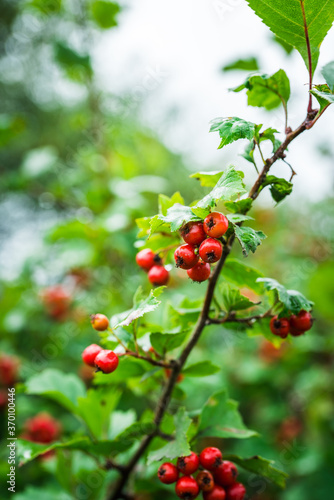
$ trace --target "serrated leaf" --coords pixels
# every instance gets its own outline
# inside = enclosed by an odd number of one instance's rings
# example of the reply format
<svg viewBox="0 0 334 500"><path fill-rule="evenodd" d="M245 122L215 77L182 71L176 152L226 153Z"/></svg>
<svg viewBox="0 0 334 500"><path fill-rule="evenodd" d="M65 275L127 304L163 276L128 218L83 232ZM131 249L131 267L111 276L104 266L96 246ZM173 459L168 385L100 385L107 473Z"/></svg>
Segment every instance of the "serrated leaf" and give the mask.
<svg viewBox="0 0 334 500"><path fill-rule="evenodd" d="M262 189L267 186L270 186L270 191L273 199L278 203L284 199L287 196L291 194L293 188L293 184L283 178L279 178L272 175L268 175L262 185Z"/></svg>
<svg viewBox="0 0 334 500"><path fill-rule="evenodd" d="M272 37L274 41L282 47L287 55L290 55L294 49L294 47L290 45L280 38L274 35L273 37Z"/></svg>
<svg viewBox="0 0 334 500"><path fill-rule="evenodd" d="M334 3L327 0L296 0L289 2L285 0L247 0L248 4L270 29L276 35L290 45L296 48L303 58L307 68L309 68L307 47L305 30L308 31L312 57L312 74L315 71L319 56L319 48L334 20Z"/></svg>
<svg viewBox="0 0 334 500"><path fill-rule="evenodd" d="M183 225L188 222L202 220L193 212L191 207L185 206L177 203L171 207L167 210L167 216L158 216L160 220L161 220L169 224L172 232L176 231Z"/></svg>
<svg viewBox="0 0 334 500"><path fill-rule="evenodd" d="M83 382L74 374L67 374L55 369L47 369L35 375L34 375L27 380L25 384L27 394L31 394L44 396L53 400L72 412L76 413L78 404L78 397L84 397L86 392Z"/></svg>
<svg viewBox="0 0 334 500"><path fill-rule="evenodd" d="M184 200L180 193L176 192L171 197L165 196L167 195L160 194L158 199L159 209L159 213L163 215L167 215L167 210L175 204L177 203L181 205L184 205Z"/></svg>
<svg viewBox="0 0 334 500"><path fill-rule="evenodd" d="M213 208L218 201L231 201L237 196L246 192L242 179L243 179L243 175L232 166L229 166L223 174L211 192L207 195L194 206L192 210L199 208L205 209L209 207Z"/></svg>
<svg viewBox="0 0 334 500"><path fill-rule="evenodd" d="M190 174L190 178L195 178L195 179L200 181L201 185L204 187L214 187L217 183L223 174L225 172L221 171L209 171L207 172L198 172L191 175Z"/></svg>
<svg viewBox="0 0 334 500"><path fill-rule="evenodd" d="M227 219L233 224L237 224L238 222L242 222L248 220L252 220L253 218L249 216L239 213L235 213L231 214L227 214Z"/></svg>
<svg viewBox="0 0 334 500"><path fill-rule="evenodd" d="M263 285L256 281L258 278L263 277L263 274L254 268L250 267L235 259L228 259L224 266L223 278L238 286L243 287L247 287L259 294L261 294L263 290Z"/></svg>
<svg viewBox="0 0 334 500"><path fill-rule="evenodd" d="M106 0L94 0L91 5L91 13L94 20L99 27L103 29L108 29L112 27L117 26L117 16L120 11L120 7L117 3Z"/></svg>
<svg viewBox="0 0 334 500"><path fill-rule="evenodd" d="M235 311L244 310L255 306L253 305L257 305L251 301L246 297L240 293L239 289L232 286L222 281L219 285L219 292L222 303L224 308L226 312L230 312Z"/></svg>
<svg viewBox="0 0 334 500"><path fill-rule="evenodd" d="M225 459L229 460L243 468L248 471L254 473L258 475L266 478L281 488L285 488L286 484L286 479L288 478L288 474L274 467L275 463L274 461L266 459L260 456L256 456L248 458L242 458L236 455L229 455L225 455Z"/></svg>
<svg viewBox="0 0 334 500"><path fill-rule="evenodd" d="M279 300L284 306L286 310L294 314L298 314L302 310L311 311L313 304L311 301L307 300L305 296L299 292L295 290L288 290L276 280L269 278L258 278L257 281L263 283L265 290L269 291L273 291L276 293Z"/></svg>
<svg viewBox="0 0 334 500"><path fill-rule="evenodd" d="M270 128L269 128L260 133L259 136L259 141L260 143L264 141L269 140L272 142L273 146L273 152L276 152L280 145L281 145L281 141L275 137L275 133L279 133L276 129Z"/></svg>
<svg viewBox="0 0 334 500"><path fill-rule="evenodd" d="M274 109L282 104L286 108L290 95L290 82L285 72L282 69L271 75L264 74L250 75L242 85L232 89L234 92L238 92L244 89L247 89L248 105L256 107L263 107L268 110Z"/></svg>
<svg viewBox="0 0 334 500"><path fill-rule="evenodd" d="M152 219L151 217L146 217L142 218L137 218L135 221L139 229L139 231L137 235L137 238L147 237L150 232L150 228L151 228L150 224Z"/></svg>
<svg viewBox="0 0 334 500"><path fill-rule="evenodd" d="M247 198L233 202L225 202L226 207L230 212L243 214L249 211L251 207L253 202L252 198Z"/></svg>
<svg viewBox="0 0 334 500"><path fill-rule="evenodd" d="M184 341L186 337L188 332L185 331L181 332L157 332L151 333L150 338L151 343L153 347L158 353L163 354L179 347Z"/></svg>
<svg viewBox="0 0 334 500"><path fill-rule="evenodd" d="M154 311L162 302L156 299L163 291L165 287L159 287L152 290L147 298L139 300L137 304L132 309L127 311L121 315L122 317L121 321L119 321L120 315L112 317L110 321L110 325L112 329L116 329L123 326L127 326L137 319L150 312Z"/></svg>
<svg viewBox="0 0 334 500"><path fill-rule="evenodd" d="M199 436L217 437L224 438L237 438L242 439L251 437L257 435L255 431L247 429L238 410L238 403L235 401L228 398L226 391L220 391L209 398L201 413L199 427Z"/></svg>
<svg viewBox="0 0 334 500"><path fill-rule="evenodd" d="M322 75L323 75L328 86L332 93L334 93L334 61L333 61L329 63L322 68Z"/></svg>
<svg viewBox="0 0 334 500"><path fill-rule="evenodd" d="M165 458L172 460L175 458L182 456L188 456L191 452L190 447L188 442L187 433L192 422L188 416L184 407L180 407L174 417L175 433L175 439L167 444L161 448L150 453L147 460L149 464L155 462L157 462Z"/></svg>
<svg viewBox="0 0 334 500"><path fill-rule="evenodd" d="M310 92L318 101L320 106L320 113L324 109L329 105L334 103L334 93L331 92L328 86L329 85L321 84L323 85L318 85L313 88Z"/></svg>
<svg viewBox="0 0 334 500"><path fill-rule="evenodd" d="M261 231L257 231L252 228L248 227L235 225L234 228L236 236L242 248L243 254L247 257L250 251L254 253L258 247L267 236Z"/></svg>
<svg viewBox="0 0 334 500"><path fill-rule="evenodd" d="M247 59L239 59L229 64L224 66L221 70L225 72L233 70L254 71L258 71L259 69L259 65L257 60L255 57L251 57Z"/></svg>
<svg viewBox="0 0 334 500"><path fill-rule="evenodd" d="M221 368L213 364L209 361L203 361L191 365L186 367L182 372L182 373L188 377L203 377L215 374L221 370Z"/></svg>
<svg viewBox="0 0 334 500"><path fill-rule="evenodd" d="M217 149L219 149L240 139L247 139L250 141L254 138L256 125L253 123L237 117L229 117L225 118L218 118L212 121L210 132L218 132L221 138L221 142Z"/></svg>

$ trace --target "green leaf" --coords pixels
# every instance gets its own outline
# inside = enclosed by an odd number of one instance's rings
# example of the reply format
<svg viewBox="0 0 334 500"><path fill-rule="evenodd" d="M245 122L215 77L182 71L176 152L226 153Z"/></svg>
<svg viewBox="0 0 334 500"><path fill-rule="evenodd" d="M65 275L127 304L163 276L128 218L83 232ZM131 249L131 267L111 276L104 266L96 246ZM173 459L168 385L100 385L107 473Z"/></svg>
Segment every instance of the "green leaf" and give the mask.
<svg viewBox="0 0 334 500"><path fill-rule="evenodd" d="M218 132L221 138L221 142L217 149L219 149L240 139L247 139L251 141L254 138L256 125L254 123L246 121L240 118L236 117L229 117L225 118L218 118L212 121L210 132Z"/></svg>
<svg viewBox="0 0 334 500"><path fill-rule="evenodd" d="M210 171L206 172L198 172L191 175L190 174L190 178L195 178L195 179L200 181L201 185L204 187L211 187L211 188L215 186L223 174L225 172L221 171Z"/></svg>
<svg viewBox="0 0 334 500"><path fill-rule="evenodd" d="M153 432L156 427L154 423L148 422L135 422L128 427L118 435L114 440L123 444L127 447L132 445L132 443Z"/></svg>
<svg viewBox="0 0 334 500"><path fill-rule="evenodd" d="M88 54L80 54L74 50L64 43L60 42L57 42L54 47L54 55L55 59L61 66L66 72L68 76L72 79L76 81L81 81L87 77L91 76L93 71L92 69L90 57Z"/></svg>
<svg viewBox="0 0 334 500"><path fill-rule="evenodd" d="M322 74L324 77L326 82L332 93L334 93L334 61L333 61L329 63L322 68Z"/></svg>
<svg viewBox="0 0 334 500"><path fill-rule="evenodd" d="M254 56L246 59L239 59L229 64L224 66L221 70L225 72L233 70L254 71L258 71L259 69L259 65L257 60Z"/></svg>
<svg viewBox="0 0 334 500"><path fill-rule="evenodd" d="M42 487L40 484L38 487L29 486L23 490L25 491L19 493L15 493L15 500L46 500L44 499L53 500L73 500L73 496L62 490L57 486Z"/></svg>
<svg viewBox="0 0 334 500"><path fill-rule="evenodd" d="M257 168L256 165L254 158L254 153L256 145L255 141L253 139L253 141L247 144L246 145L244 151L245 152L239 155L241 156L251 163Z"/></svg>
<svg viewBox="0 0 334 500"><path fill-rule="evenodd" d="M192 422L188 416L186 412L185 408L181 407L177 412L174 417L175 433L175 439L159 449L151 452L148 457L148 463L157 462L165 458L172 460L180 456L188 456L191 452L190 447L188 441L187 434L190 426Z"/></svg>
<svg viewBox="0 0 334 500"><path fill-rule="evenodd" d="M117 25L117 15L120 11L120 7L117 3L104 0L95 0L91 5L91 13L93 18L95 22L100 28L104 29L108 29L113 27Z"/></svg>
<svg viewBox="0 0 334 500"><path fill-rule="evenodd" d="M320 105L320 112L329 105L334 103L334 93L331 92L328 86L329 85L321 84L323 85L318 85L313 88L310 92L318 101Z"/></svg>
<svg viewBox="0 0 334 500"><path fill-rule="evenodd" d="M258 278L257 281L263 283L265 290L270 291L274 291L277 296L279 301L283 304L286 310L294 314L298 314L302 310L311 311L313 304L311 301L307 300L305 296L299 292L294 290L288 290L276 280L269 278Z"/></svg>
<svg viewBox="0 0 334 500"><path fill-rule="evenodd" d="M163 215L167 215L167 210L175 204L177 203L181 205L184 205L184 200L180 193L176 192L171 197L165 196L167 195L160 194L158 199L159 207L159 213Z"/></svg>
<svg viewBox="0 0 334 500"><path fill-rule="evenodd" d="M225 205L228 210L234 213L238 213L242 214L248 212L251 208L253 202L252 198L247 198L233 202L225 202Z"/></svg>
<svg viewBox="0 0 334 500"><path fill-rule="evenodd" d="M217 183L211 192L207 195L195 205L196 206L191 208L195 212L197 208L204 209L209 207L213 208L218 201L230 201L237 196L246 192L242 179L243 179L243 174L236 170L233 166L229 166Z"/></svg>
<svg viewBox="0 0 334 500"><path fill-rule="evenodd" d="M297 49L303 58L307 68L309 68L307 47L305 31L306 29L308 32L311 50L312 62L312 73L314 73L318 62L320 46L332 24L334 19L334 3L327 0L295 0L287 2L286 0L247 0L248 4L270 29L276 35L290 45Z"/></svg>
<svg viewBox="0 0 334 500"><path fill-rule="evenodd" d="M229 460L243 468L248 471L256 474L266 478L281 488L285 488L286 484L286 479L288 478L288 474L274 467L275 462L264 458L259 456L256 456L248 458L242 458L236 455L231 455L229 454L225 456L225 460Z"/></svg>
<svg viewBox="0 0 334 500"><path fill-rule="evenodd" d="M182 345L185 340L188 333L186 330L182 332L159 332L151 333L150 338L151 343L153 347L158 353L163 354L176 348Z"/></svg>
<svg viewBox="0 0 334 500"><path fill-rule="evenodd" d="M219 284L219 291L224 308L226 312L237 311L247 309L255 306L253 305L257 305L251 301L246 297L240 293L239 289L235 288L228 284L224 282Z"/></svg>
<svg viewBox="0 0 334 500"><path fill-rule="evenodd" d="M223 275L225 279L234 284L241 287L247 287L254 291L258 294L261 294L263 290L263 286L257 280L258 278L263 277L262 273L253 268L248 266L241 262L235 259L227 259L227 260L224 266L224 270Z"/></svg>
<svg viewBox="0 0 334 500"><path fill-rule="evenodd" d="M270 191L273 199L278 203L284 199L287 196L291 194L293 188L293 184L283 178L279 178L272 175L268 175L262 185L262 189L267 186L270 186Z"/></svg>
<svg viewBox="0 0 334 500"><path fill-rule="evenodd" d="M241 416L238 410L238 403L235 401L228 398L226 391L222 391L217 393L216 393L208 400L201 413L199 427L199 436L217 437L224 438L240 438L238 439L248 438L257 435L255 431L248 429L244 424Z"/></svg>
<svg viewBox="0 0 334 500"><path fill-rule="evenodd" d="M100 387L98 388L88 390L86 396L78 398L78 412L85 422L93 435L97 438L102 438L107 430L109 425L110 415L117 405L122 393L114 387Z"/></svg>
<svg viewBox="0 0 334 500"><path fill-rule="evenodd" d="M190 207L186 206L177 203L171 207L167 211L167 216L158 216L159 219L165 222L170 224L171 231L174 232L178 230L181 226L188 222L193 221L198 221L202 219L196 215Z"/></svg>
<svg viewBox="0 0 334 500"><path fill-rule="evenodd" d="M47 369L35 375L34 375L27 380L25 385L27 394L33 394L47 397L55 401L67 409L73 412L77 412L78 398L80 397L84 397L86 392L83 382L74 374L66 374L54 369Z"/></svg>
<svg viewBox="0 0 334 500"><path fill-rule="evenodd" d="M274 74L270 76L266 74L250 75L242 85L232 89L234 92L238 92L244 89L247 89L248 105L256 107L263 107L268 110L274 109L282 104L286 108L290 95L290 82L285 72L281 69Z"/></svg>
<svg viewBox="0 0 334 500"><path fill-rule="evenodd" d="M270 128L269 128L260 133L259 136L259 141L260 143L264 141L269 140L272 142L273 146L273 152L276 152L280 145L281 145L281 141L276 138L274 134L279 133L276 129Z"/></svg>
<svg viewBox="0 0 334 500"><path fill-rule="evenodd" d="M214 365L209 361L203 361L191 365L186 367L182 372L182 373L188 377L203 377L215 374L221 370L221 368L215 365Z"/></svg>
<svg viewBox="0 0 334 500"><path fill-rule="evenodd" d="M249 216L242 214L236 213L232 213L234 214L229 214L226 216L229 221L233 224L237 224L238 222L242 222L248 220L252 220L253 218Z"/></svg>
<svg viewBox="0 0 334 500"><path fill-rule="evenodd" d="M234 227L236 236L242 248L243 254L247 257L250 251L254 253L258 247L267 236L261 231L257 231L249 227L235 225Z"/></svg>
<svg viewBox="0 0 334 500"><path fill-rule="evenodd" d="M162 302L156 299L162 292L165 287L159 287L152 290L147 298L139 300L132 309L127 311L121 315L121 321L120 319L120 315L115 316L111 318L110 325L112 329L117 329L117 328L130 325L132 322L146 314L155 310Z"/></svg>

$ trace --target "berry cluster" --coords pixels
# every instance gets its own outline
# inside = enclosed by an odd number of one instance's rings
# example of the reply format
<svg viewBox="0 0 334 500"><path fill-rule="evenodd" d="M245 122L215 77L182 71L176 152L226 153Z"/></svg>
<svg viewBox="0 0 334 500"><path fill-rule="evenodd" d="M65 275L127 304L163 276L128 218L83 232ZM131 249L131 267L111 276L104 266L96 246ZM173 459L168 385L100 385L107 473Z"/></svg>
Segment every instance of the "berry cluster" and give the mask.
<svg viewBox="0 0 334 500"><path fill-rule="evenodd" d="M307 331L311 329L314 320L313 319L311 313L304 310L301 310L298 315L291 315L289 319L284 317L281 318L276 315L272 318L270 322L270 326L271 332L275 335L285 339L289 333L294 337L299 336L303 334Z"/></svg>
<svg viewBox="0 0 334 500"><path fill-rule="evenodd" d="M117 355L111 350L107 350L102 348L96 344L92 344L85 348L82 354L82 358L85 364L92 367L95 367L97 371L101 371L105 374L113 373L117 368L119 363L119 359ZM109 325L109 320L105 315L101 314L96 314L91 316L91 322L94 329L98 331L104 331L108 329Z"/></svg>
<svg viewBox="0 0 334 500"><path fill-rule="evenodd" d="M193 500L202 492L204 500L243 500L246 493L245 487L240 483L236 481L238 473L236 466L231 461L223 461L222 454L219 449L212 447L204 448L199 456L193 452L188 456L178 458L176 466L169 462L162 464L158 471L158 477L161 482L165 484L169 484L176 483L175 488L176 495L180 498L186 500ZM200 470L195 478L191 475Z"/></svg>
<svg viewBox="0 0 334 500"><path fill-rule="evenodd" d="M201 222L190 222L184 225L181 229L181 236L185 243L177 248L174 254L176 266L187 271L188 276L195 282L201 282L205 281L209 278L211 270L210 265L220 260L223 248L219 240L226 232L228 228L228 220L222 213L216 212L212 212ZM148 279L153 285L158 286L167 284L169 277L169 272L163 265L161 257L150 249L144 249L139 252L136 257L137 264L143 269L148 272Z"/></svg>

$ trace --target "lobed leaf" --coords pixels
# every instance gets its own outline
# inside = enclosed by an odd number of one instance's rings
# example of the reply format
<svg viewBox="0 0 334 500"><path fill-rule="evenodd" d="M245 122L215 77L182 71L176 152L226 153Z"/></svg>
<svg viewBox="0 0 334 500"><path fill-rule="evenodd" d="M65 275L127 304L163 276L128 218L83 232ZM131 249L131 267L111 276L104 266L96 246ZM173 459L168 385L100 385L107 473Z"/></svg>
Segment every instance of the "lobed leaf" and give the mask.
<svg viewBox="0 0 334 500"><path fill-rule="evenodd" d="M234 228L236 237L241 245L243 253L247 257L250 251L254 253L258 247L267 236L261 231L257 231L252 228L248 227L235 225Z"/></svg>
<svg viewBox="0 0 334 500"><path fill-rule="evenodd" d="M254 138L256 125L252 123L237 117L229 117L225 118L218 118L212 121L210 132L218 132L221 138L221 142L217 149L219 149L240 139L247 139L251 141Z"/></svg>
<svg viewBox="0 0 334 500"><path fill-rule="evenodd" d="M226 455L224 459L229 460L250 472L252 472L258 475L266 478L281 488L285 488L286 484L286 480L289 476L285 472L274 467L275 462L271 460L268 460L260 456L255 456L248 458L242 458L236 455Z"/></svg>
<svg viewBox="0 0 334 500"><path fill-rule="evenodd" d="M277 281L273 279L269 278L258 278L257 281L263 283L265 290L270 291L274 291L277 295L278 299L284 306L286 310L294 314L298 314L302 310L310 311L312 309L313 303L307 299L304 295L297 291L287 289Z"/></svg>

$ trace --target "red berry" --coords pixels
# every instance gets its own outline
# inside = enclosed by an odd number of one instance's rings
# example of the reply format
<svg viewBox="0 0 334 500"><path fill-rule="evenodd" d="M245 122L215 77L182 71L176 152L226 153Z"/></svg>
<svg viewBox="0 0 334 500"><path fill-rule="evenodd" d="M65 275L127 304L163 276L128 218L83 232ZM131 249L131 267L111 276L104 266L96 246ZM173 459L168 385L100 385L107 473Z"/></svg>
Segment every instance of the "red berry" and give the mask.
<svg viewBox="0 0 334 500"><path fill-rule="evenodd" d="M298 315L292 315L290 318L290 324L291 328L295 331L300 331L300 334L311 329L313 323L313 319L311 313L304 310L301 310Z"/></svg>
<svg viewBox="0 0 334 500"><path fill-rule="evenodd" d="M226 493L227 495L226 500L243 500L246 493L246 490L242 483L236 483L235 484L227 488Z"/></svg>
<svg viewBox="0 0 334 500"><path fill-rule="evenodd" d="M216 470L214 474L215 481L221 486L230 486L234 484L238 475L238 471L237 468L232 462L228 461L223 461L223 462Z"/></svg>
<svg viewBox="0 0 334 500"><path fill-rule="evenodd" d="M88 365L94 367L95 365L95 359L97 355L102 349L101 347L96 344L91 344L91 345L85 348L82 354L82 360Z"/></svg>
<svg viewBox="0 0 334 500"><path fill-rule="evenodd" d="M169 273L165 267L156 265L149 270L148 274L148 278L151 283L155 286L159 286L166 285L169 279Z"/></svg>
<svg viewBox="0 0 334 500"><path fill-rule="evenodd" d="M9 355L1 354L0 357L0 385L8 386L12 386L16 383L18 375L19 362L17 358Z"/></svg>
<svg viewBox="0 0 334 500"><path fill-rule="evenodd" d="M204 240L200 246L199 249L199 254L201 258L204 262L210 263L214 263L216 262L221 258L222 254L222 245L217 239L211 238L207 238L209 239Z"/></svg>
<svg viewBox="0 0 334 500"><path fill-rule="evenodd" d="M200 472L199 473L196 478L197 483L200 489L204 492L208 492L212 491L215 485L213 475L208 471L205 470Z"/></svg>
<svg viewBox="0 0 334 500"><path fill-rule="evenodd" d="M201 282L205 281L209 278L211 270L210 265L201 260L191 269L187 270L187 275L188 273L189 278L196 282Z"/></svg>
<svg viewBox="0 0 334 500"><path fill-rule="evenodd" d="M226 494L225 489L218 485L215 485L212 491L203 493L203 496L204 500L225 500L226 496Z"/></svg>
<svg viewBox="0 0 334 500"><path fill-rule="evenodd" d="M197 454L193 452L188 456L183 456L178 458L177 463L177 467L180 472L185 475L190 475L197 471L199 466L199 459Z"/></svg>
<svg viewBox="0 0 334 500"><path fill-rule="evenodd" d="M165 484L171 484L177 481L179 477L179 472L176 466L171 463L167 462L166 462L159 467L158 472L158 477L161 482Z"/></svg>
<svg viewBox="0 0 334 500"><path fill-rule="evenodd" d="M198 255L195 252L195 247L188 244L184 244L177 248L174 254L175 262L176 262L176 266L186 270L190 269L196 265L199 259Z"/></svg>
<svg viewBox="0 0 334 500"><path fill-rule="evenodd" d="M227 218L221 213L217 212L211 212L204 220L204 230L207 235L214 238L218 238L225 234L228 228L229 223Z"/></svg>
<svg viewBox="0 0 334 500"><path fill-rule="evenodd" d="M90 315L91 323L92 325L95 330L100 331L104 331L108 328L109 324L109 320L108 319L105 315L97 313L99 314Z"/></svg>
<svg viewBox="0 0 334 500"><path fill-rule="evenodd" d="M148 271L154 266L161 263L161 259L158 254L156 254L150 249L142 249L136 256L136 261L139 266L143 269L147 271Z"/></svg>
<svg viewBox="0 0 334 500"><path fill-rule="evenodd" d="M101 371L106 374L107 374L111 373L117 369L119 363L119 359L118 357L113 351L109 350L101 350L97 355L95 359L95 365L99 371Z"/></svg>
<svg viewBox="0 0 334 500"><path fill-rule="evenodd" d="M270 324L270 329L273 334L282 338L286 338L290 330L290 324L288 319L284 318L280 318L279 319L277 315L271 319Z"/></svg>
<svg viewBox="0 0 334 500"><path fill-rule="evenodd" d="M206 469L210 470L210 471L214 470L221 465L222 461L222 455L221 451L217 448L213 447L206 447L201 453L199 457L200 461L200 464Z"/></svg>
<svg viewBox="0 0 334 500"><path fill-rule="evenodd" d="M205 238L206 238L206 234L204 230L203 223L201 222L190 222L185 225L181 230L181 235L185 242L192 245L200 245Z"/></svg>
<svg viewBox="0 0 334 500"><path fill-rule="evenodd" d="M188 500L192 500L196 498L199 493L199 487L195 479L191 476L182 476L177 482L175 487L175 491L177 496L182 499Z"/></svg>
<svg viewBox="0 0 334 500"><path fill-rule="evenodd" d="M42 299L44 303L48 313L51 317L57 320L63 320L67 314L71 301L71 297L67 291L60 285L56 285L47 288L43 290L42 295Z"/></svg>
<svg viewBox="0 0 334 500"><path fill-rule="evenodd" d="M47 413L41 413L26 421L24 425L24 429L23 438L33 442L41 443L46 444L50 443L54 441L59 437L61 430L61 426L59 422Z"/></svg>

